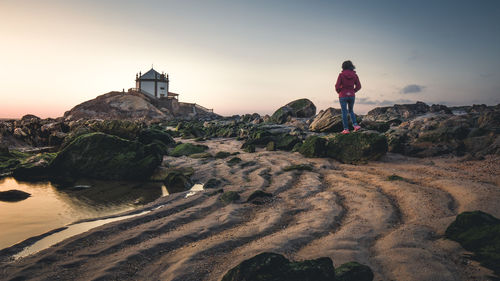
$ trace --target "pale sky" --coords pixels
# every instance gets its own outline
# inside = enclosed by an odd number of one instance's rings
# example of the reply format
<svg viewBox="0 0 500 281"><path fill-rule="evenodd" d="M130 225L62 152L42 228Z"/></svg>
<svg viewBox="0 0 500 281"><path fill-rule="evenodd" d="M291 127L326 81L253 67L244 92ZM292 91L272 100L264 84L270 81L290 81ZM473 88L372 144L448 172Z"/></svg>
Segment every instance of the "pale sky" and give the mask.
<svg viewBox="0 0 500 281"><path fill-rule="evenodd" d="M18 118L29 113L44 117L57 117L78 104L110 91L135 87L135 73L148 71L153 63L155 70L170 74L170 90L179 93L180 101L198 103L223 115L251 113L269 114L290 101L300 98L310 98L320 110L329 107L339 108L337 95L333 89L342 62L350 58L356 66L363 88L357 95L355 113L365 113L372 107L419 101L452 105L464 105L482 103L493 105L500 103L500 0L461 1L403 1L251 0L181 0L177 1L73 0L60 1L0 0L0 118Z"/></svg>

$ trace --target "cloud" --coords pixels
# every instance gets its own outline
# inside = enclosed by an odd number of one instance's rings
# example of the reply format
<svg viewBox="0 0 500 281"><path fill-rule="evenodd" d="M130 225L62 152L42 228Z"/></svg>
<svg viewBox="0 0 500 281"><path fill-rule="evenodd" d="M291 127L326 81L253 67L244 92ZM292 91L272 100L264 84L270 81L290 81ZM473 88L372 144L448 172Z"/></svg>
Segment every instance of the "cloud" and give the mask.
<svg viewBox="0 0 500 281"><path fill-rule="evenodd" d="M409 94L422 92L425 87L420 85L414 84L410 84L406 86L400 91L400 93L405 94Z"/></svg>
<svg viewBox="0 0 500 281"><path fill-rule="evenodd" d="M412 104L416 103L416 101L407 99L384 100L381 101L377 100L372 100L369 98L357 98L355 102L359 104L370 105L387 106L391 106L395 104Z"/></svg>

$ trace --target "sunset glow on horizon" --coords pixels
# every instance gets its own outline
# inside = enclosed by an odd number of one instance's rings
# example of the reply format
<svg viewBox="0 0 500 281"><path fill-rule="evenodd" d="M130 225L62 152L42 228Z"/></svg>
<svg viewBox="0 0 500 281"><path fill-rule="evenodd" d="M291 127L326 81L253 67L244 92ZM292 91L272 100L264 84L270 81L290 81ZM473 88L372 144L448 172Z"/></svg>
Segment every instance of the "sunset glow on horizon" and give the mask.
<svg viewBox="0 0 500 281"><path fill-rule="evenodd" d="M170 90L179 94L180 101L200 104L222 115L253 113L270 114L279 107L295 99L310 98L320 111L329 107L339 108L337 96L333 88L342 62L349 58L356 66L363 88L357 95L356 112L363 113L374 107L419 101L452 105L468 105L482 103L493 105L500 103L500 36L500 2L491 0L475 3L463 1L300 1L235 1L223 0L151 1L84 0L64 1L7 0L0 2L0 32L2 39L0 46L0 118L19 118L27 113L43 117L58 117L76 105L108 92L135 87L135 75L141 70L143 74L153 66L156 71L169 73Z"/></svg>

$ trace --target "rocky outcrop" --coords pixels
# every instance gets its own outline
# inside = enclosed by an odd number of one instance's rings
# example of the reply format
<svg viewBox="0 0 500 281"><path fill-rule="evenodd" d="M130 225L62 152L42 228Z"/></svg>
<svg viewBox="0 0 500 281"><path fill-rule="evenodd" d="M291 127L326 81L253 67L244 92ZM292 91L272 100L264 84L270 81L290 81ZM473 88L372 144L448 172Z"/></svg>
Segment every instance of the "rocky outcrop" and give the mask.
<svg viewBox="0 0 500 281"><path fill-rule="evenodd" d="M0 143L11 147L30 146L38 147L49 146L55 146L61 144L69 131L69 128L65 122L61 119L55 119L49 118L45 120L33 115L25 115L19 120L10 120L0 121Z"/></svg>
<svg viewBox="0 0 500 281"><path fill-rule="evenodd" d="M455 241L461 244L465 249L474 253L473 258L479 261L484 266L493 270L498 275L500 275L500 219L496 218L489 214L479 211L474 211L472 212L464 212L458 215L455 220L446 230L445 234L447 238Z"/></svg>
<svg viewBox="0 0 500 281"><path fill-rule="evenodd" d="M313 117L316 113L316 106L308 99L300 99L291 102L280 108L272 114L271 120L276 123L281 124L287 122L290 117L307 118Z"/></svg>
<svg viewBox="0 0 500 281"><path fill-rule="evenodd" d="M353 133L345 135L340 134L336 134L328 140L326 147L326 156L333 158L343 163L355 163L364 162L370 160L376 160L385 155L388 149L387 139L384 135L373 131L362 131L364 132Z"/></svg>
<svg viewBox="0 0 500 281"><path fill-rule="evenodd" d="M153 145L145 145L139 142L126 140L118 137L101 133L90 133L77 138L61 151L50 164L51 173L58 176L63 175L67 175L73 177L85 177L110 180L133 179L147 179L160 164L162 160L162 155L157 151Z"/></svg>
<svg viewBox="0 0 500 281"><path fill-rule="evenodd" d="M64 113L64 119L67 121L82 119L108 119L131 120L163 120L173 118L153 105L153 98L149 97L148 95L133 91L130 92L112 92L99 96L94 99L87 101L76 106L70 110Z"/></svg>
<svg viewBox="0 0 500 281"><path fill-rule="evenodd" d="M329 108L325 110L321 110L316 116L310 125L309 130L316 132L339 132L343 130L341 110L329 107Z"/></svg>
<svg viewBox="0 0 500 281"><path fill-rule="evenodd" d="M370 268L355 262L348 263L340 266L338 272L334 268L331 258L324 257L312 260L306 260L299 262L290 261L280 254L272 253L262 253L242 262L238 265L227 272L224 276L221 281L238 281L242 280L263 281L271 280L276 281L369 281L373 280L373 274ZM340 276L336 276L337 272Z"/></svg>
<svg viewBox="0 0 500 281"><path fill-rule="evenodd" d="M409 120L410 119L427 113L430 111L430 107L426 104L422 102L418 102L414 104L395 104L394 106L384 107L379 107L372 110L368 112L366 116L364 116L363 120L381 122L387 122L400 123L405 120Z"/></svg>

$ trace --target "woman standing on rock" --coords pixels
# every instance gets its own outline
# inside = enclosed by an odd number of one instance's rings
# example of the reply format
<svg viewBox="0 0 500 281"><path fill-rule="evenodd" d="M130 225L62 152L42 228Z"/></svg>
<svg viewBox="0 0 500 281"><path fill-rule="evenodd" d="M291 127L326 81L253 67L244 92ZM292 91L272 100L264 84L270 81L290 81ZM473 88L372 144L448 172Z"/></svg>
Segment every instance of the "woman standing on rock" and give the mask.
<svg viewBox="0 0 500 281"><path fill-rule="evenodd" d="M343 128L342 134L348 134L349 130L347 112L349 112L354 129L355 132L362 128L357 124L355 115L353 111L354 104L355 100L355 93L361 89L361 85L358 77L355 71L354 72L355 67L351 61L348 60L343 62L342 67L343 71L339 75L335 87L336 91L339 95L339 99L341 107L342 114Z"/></svg>

